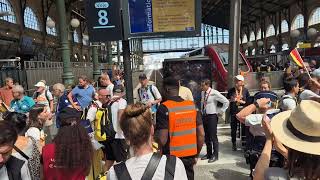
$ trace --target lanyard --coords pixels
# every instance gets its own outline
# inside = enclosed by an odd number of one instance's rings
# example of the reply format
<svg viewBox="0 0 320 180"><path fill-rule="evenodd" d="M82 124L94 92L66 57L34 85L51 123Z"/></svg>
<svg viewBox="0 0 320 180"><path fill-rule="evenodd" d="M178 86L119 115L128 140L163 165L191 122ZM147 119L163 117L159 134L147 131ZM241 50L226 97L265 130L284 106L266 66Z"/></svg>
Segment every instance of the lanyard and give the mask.
<svg viewBox="0 0 320 180"><path fill-rule="evenodd" d="M206 94L204 101L204 107L206 107L208 98L209 97L212 90L211 88L209 92L209 93ZM206 92L205 91L205 93L206 93Z"/></svg>

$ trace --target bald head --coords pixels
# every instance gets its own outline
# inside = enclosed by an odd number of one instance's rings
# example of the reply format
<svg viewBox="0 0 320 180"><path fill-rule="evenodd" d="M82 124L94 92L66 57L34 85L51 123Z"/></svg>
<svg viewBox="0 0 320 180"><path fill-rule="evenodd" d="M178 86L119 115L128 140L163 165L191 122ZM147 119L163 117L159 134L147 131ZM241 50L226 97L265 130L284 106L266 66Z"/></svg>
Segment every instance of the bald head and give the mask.
<svg viewBox="0 0 320 180"><path fill-rule="evenodd" d="M100 89L98 92L99 95L105 96L110 95L110 92L106 89L102 88L104 89Z"/></svg>
<svg viewBox="0 0 320 180"><path fill-rule="evenodd" d="M98 97L99 101L103 104L107 103L110 99L111 98L110 96L110 92L107 90L103 88L104 89L100 89L98 92Z"/></svg>

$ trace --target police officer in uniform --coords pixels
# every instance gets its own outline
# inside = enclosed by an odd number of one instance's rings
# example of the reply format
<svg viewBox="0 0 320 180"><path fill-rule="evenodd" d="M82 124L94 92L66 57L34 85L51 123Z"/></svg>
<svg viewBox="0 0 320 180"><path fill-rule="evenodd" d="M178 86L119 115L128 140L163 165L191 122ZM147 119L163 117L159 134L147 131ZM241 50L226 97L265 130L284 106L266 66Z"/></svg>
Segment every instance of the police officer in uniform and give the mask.
<svg viewBox="0 0 320 180"><path fill-rule="evenodd" d="M165 96L167 100L160 105L157 112L157 117L156 130L157 136L156 138L163 154L168 154L173 155L181 159L185 167L187 174L189 180L194 180L194 172L193 167L200 152L203 145L204 139L204 131L200 114L197 110L193 102L182 99L179 95L179 82L173 78L169 77L164 79L164 86Z"/></svg>

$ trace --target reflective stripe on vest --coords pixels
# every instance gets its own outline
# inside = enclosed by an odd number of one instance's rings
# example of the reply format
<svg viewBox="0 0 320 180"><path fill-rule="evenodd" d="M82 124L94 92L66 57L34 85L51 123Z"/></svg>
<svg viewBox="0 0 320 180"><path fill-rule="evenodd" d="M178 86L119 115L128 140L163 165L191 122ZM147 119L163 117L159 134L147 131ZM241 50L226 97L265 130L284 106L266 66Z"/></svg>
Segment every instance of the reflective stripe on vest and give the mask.
<svg viewBox="0 0 320 180"><path fill-rule="evenodd" d="M192 101L186 101L178 102L169 100L163 103L167 108L169 117L169 122L170 154L179 157L183 157L192 156L197 154L197 149L196 126L197 109Z"/></svg>

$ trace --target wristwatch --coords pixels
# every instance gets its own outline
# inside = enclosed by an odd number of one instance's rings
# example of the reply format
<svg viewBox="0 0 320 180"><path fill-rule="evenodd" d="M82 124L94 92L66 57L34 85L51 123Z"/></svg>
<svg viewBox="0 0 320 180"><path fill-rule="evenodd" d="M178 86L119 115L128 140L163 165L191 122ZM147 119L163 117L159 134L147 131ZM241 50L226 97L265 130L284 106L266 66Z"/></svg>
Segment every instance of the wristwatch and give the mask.
<svg viewBox="0 0 320 180"><path fill-rule="evenodd" d="M256 108L259 108L259 103L258 105L257 101L254 101L253 105L254 104Z"/></svg>

